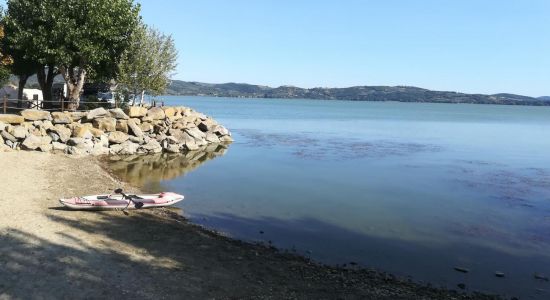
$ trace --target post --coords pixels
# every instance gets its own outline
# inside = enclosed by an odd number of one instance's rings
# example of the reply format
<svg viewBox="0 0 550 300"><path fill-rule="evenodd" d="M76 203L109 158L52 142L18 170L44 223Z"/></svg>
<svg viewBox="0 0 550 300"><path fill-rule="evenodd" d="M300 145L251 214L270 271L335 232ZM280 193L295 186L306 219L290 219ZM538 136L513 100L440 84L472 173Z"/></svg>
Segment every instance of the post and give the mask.
<svg viewBox="0 0 550 300"><path fill-rule="evenodd" d="M3 113L6 114L7 112L7 100L8 100L6 95L4 95L3 100Z"/></svg>
<svg viewBox="0 0 550 300"><path fill-rule="evenodd" d="M64 112L64 98L62 95L61 100L61 111Z"/></svg>

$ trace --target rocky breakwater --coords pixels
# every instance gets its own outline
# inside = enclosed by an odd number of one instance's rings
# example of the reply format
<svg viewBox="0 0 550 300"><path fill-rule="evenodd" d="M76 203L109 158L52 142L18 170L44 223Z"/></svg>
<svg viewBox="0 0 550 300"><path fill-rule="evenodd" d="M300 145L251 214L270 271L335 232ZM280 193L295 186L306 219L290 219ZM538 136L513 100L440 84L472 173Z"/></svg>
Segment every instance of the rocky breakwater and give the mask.
<svg viewBox="0 0 550 300"><path fill-rule="evenodd" d="M116 154L123 155L161 153L161 152L176 153L198 150L212 144L224 145L233 141L229 131L210 117L186 107L130 107L124 110L99 108L85 112L52 112L37 110L23 110L20 115L8 114L0 115L0 151L31 150L47 152L52 151L61 151L68 154L85 155L97 155Z"/></svg>

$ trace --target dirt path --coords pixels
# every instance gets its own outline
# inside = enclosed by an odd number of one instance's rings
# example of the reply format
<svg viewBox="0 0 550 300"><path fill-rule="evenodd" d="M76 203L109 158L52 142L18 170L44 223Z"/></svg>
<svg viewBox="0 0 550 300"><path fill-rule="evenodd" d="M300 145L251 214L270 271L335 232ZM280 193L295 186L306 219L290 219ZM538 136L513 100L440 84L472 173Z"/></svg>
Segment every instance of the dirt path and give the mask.
<svg viewBox="0 0 550 300"><path fill-rule="evenodd" d="M188 223L172 210L151 210L135 211L126 216L121 212L73 212L60 209L57 200L60 196L106 193L121 185L99 167L93 158L76 159L58 155L26 152L0 153L0 184L2 191L0 198L0 299L100 299L110 298L153 299L418 299L455 299L486 298L481 296L473 297L422 287L371 271L338 269L315 265L302 258L281 254L272 249L243 243L219 236Z"/></svg>

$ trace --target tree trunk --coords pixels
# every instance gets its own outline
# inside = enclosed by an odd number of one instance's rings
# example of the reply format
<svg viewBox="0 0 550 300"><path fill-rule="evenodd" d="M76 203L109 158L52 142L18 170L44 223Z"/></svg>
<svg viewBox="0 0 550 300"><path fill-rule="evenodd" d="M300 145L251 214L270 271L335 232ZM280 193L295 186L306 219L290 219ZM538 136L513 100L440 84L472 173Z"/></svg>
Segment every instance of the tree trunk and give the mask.
<svg viewBox="0 0 550 300"><path fill-rule="evenodd" d="M144 97L145 91L142 91L140 97L140 106L143 106Z"/></svg>
<svg viewBox="0 0 550 300"><path fill-rule="evenodd" d="M85 69L81 67L67 66L63 66L59 68L62 75L67 85L68 99L70 103L68 109L71 110L77 110L80 104L80 95L82 91L86 77L87 73Z"/></svg>
<svg viewBox="0 0 550 300"><path fill-rule="evenodd" d="M53 67L45 66L40 66L37 71L37 78L43 94L43 109L51 109L53 106L52 99L53 101L52 92L52 87L54 79L57 74ZM47 67L47 72L45 71Z"/></svg>
<svg viewBox="0 0 550 300"><path fill-rule="evenodd" d="M18 96L18 108L22 108L23 104L23 100L24 88L28 79L29 76L27 75L20 75L17 77L19 77Z"/></svg>

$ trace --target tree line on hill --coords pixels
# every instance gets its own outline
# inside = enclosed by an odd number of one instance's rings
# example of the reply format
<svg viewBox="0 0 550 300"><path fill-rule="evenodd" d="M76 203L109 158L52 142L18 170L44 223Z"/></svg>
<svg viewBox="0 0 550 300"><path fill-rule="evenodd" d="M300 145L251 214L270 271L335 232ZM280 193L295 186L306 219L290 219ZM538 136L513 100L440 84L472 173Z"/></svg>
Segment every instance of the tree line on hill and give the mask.
<svg viewBox="0 0 550 300"><path fill-rule="evenodd" d="M309 99L332 100L378 101L420 102L443 103L501 104L514 105L527 105L550 106L550 97L541 97L537 98L504 93L491 95L479 94L470 94L447 91L436 91L410 86L359 86L343 88L312 88L308 89L291 86L282 86L274 88L266 86L237 83L214 84L173 80L167 90L167 93L173 95L255 98Z"/></svg>
<svg viewBox="0 0 550 300"><path fill-rule="evenodd" d="M156 95L164 93L176 66L177 53L172 36L164 34L144 24L140 15L140 5L131 0L62 0L7 0L6 9L0 12L0 81L5 83L12 74L18 77L20 99L28 79L35 74L46 104L52 100L52 86L56 77L61 76L67 87L67 99L72 109L78 108L84 83L114 83L120 89L134 95L141 95L141 102L145 93Z"/></svg>

